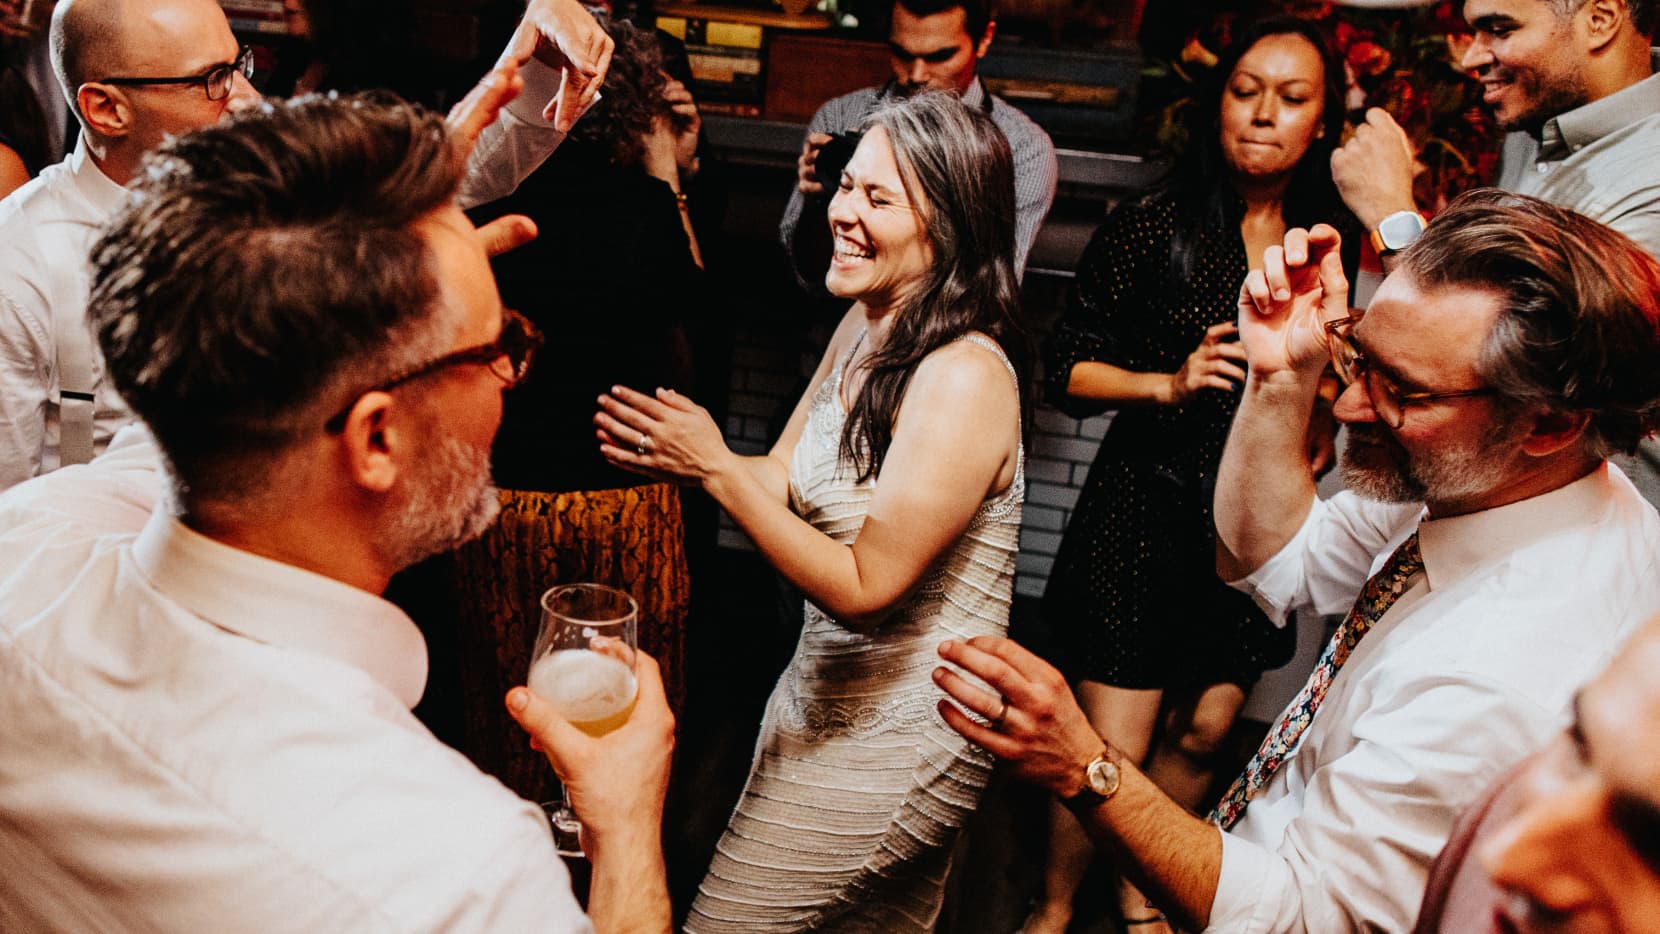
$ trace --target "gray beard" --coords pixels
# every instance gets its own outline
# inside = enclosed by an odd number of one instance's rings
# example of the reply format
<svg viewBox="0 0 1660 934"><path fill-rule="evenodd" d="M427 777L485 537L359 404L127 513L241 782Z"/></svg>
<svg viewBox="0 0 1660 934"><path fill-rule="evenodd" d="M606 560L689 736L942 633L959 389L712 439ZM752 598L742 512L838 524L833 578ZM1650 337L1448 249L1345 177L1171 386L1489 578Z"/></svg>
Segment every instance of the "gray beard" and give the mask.
<svg viewBox="0 0 1660 934"><path fill-rule="evenodd" d="M1508 471L1491 455L1509 447L1513 426L1499 418L1474 446L1461 450L1443 450L1414 462L1386 430L1378 425L1349 425L1340 461L1340 475L1346 487L1367 498L1390 503L1430 502L1463 499L1491 491L1503 483Z"/></svg>
<svg viewBox="0 0 1660 934"><path fill-rule="evenodd" d="M478 537L494 522L500 510L498 491L490 477L490 449L471 446L452 436L440 437L423 458L417 475L411 480L406 499L389 524L381 543L391 567L405 568L435 554L446 552Z"/></svg>
<svg viewBox="0 0 1660 934"><path fill-rule="evenodd" d="M1422 484L1413 477L1403 451L1387 436L1387 432L1374 426L1349 425L1346 430L1347 437L1339 458L1339 470L1344 486L1363 497L1377 501L1395 503L1421 502L1426 492Z"/></svg>

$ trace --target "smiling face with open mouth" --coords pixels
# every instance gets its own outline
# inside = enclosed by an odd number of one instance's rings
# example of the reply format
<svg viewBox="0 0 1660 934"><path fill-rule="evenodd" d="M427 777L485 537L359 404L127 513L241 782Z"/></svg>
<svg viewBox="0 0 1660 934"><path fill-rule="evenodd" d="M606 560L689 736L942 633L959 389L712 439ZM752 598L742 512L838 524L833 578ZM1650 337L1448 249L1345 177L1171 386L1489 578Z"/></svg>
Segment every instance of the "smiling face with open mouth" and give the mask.
<svg viewBox="0 0 1660 934"><path fill-rule="evenodd" d="M1500 130L1536 132L1546 121L1589 100L1578 26L1586 8L1564 17L1543 0L1468 0L1463 11L1475 34L1461 66L1476 73L1483 86L1483 99Z"/></svg>
<svg viewBox="0 0 1660 934"><path fill-rule="evenodd" d="M830 202L828 217L835 248L824 285L835 296L854 299L873 309L890 309L923 283L932 262L932 251L926 235L922 206L912 200L887 133L879 127L866 133L842 174L840 186Z"/></svg>

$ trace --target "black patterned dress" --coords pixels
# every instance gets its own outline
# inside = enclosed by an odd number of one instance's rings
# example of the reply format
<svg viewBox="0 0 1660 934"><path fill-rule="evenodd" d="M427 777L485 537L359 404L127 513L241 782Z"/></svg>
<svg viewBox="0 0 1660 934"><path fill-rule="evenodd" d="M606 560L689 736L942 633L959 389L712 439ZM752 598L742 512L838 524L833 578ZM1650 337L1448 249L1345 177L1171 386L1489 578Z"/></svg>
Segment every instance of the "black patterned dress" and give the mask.
<svg viewBox="0 0 1660 934"><path fill-rule="evenodd" d="M1215 573L1212 501L1217 467L1239 392L1203 389L1182 406L1126 406L1120 409L1101 445L1065 533L1044 598L1044 614L1053 634L1054 660L1073 680L1084 679L1121 687L1170 689L1227 682L1249 687L1263 671L1288 661L1295 647L1293 631L1274 627L1246 596L1226 586ZM1239 288L1248 266L1237 222L1198 241L1191 275L1181 282L1170 271L1170 246L1178 212L1198 209L1167 190L1117 207L1095 233L1079 262L1076 300L1046 344L1046 390L1049 403L1078 418L1100 413L1109 406L1072 399L1064 390L1075 363L1100 360L1136 372L1176 372L1212 325L1236 319Z"/></svg>

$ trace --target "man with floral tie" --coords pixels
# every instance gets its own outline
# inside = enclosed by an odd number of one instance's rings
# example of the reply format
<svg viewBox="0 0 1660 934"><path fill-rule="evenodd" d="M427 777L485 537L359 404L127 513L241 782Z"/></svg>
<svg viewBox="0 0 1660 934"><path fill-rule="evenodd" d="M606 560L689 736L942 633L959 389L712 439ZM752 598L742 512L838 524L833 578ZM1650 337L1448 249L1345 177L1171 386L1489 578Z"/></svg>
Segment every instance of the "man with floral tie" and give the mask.
<svg viewBox="0 0 1660 934"><path fill-rule="evenodd" d="M1645 618L1660 610L1660 519L1606 456L1630 448L1660 421L1660 264L1622 235L1580 215L1524 196L1482 190L1455 201L1406 252L1363 316L1351 316L1334 230L1293 230L1245 280L1239 326L1251 369L1219 472L1216 506L1220 570L1278 620L1299 608L1346 614L1306 685L1208 819L1187 815L1090 729L1058 674L1014 644L989 640L944 644L940 655L985 679L1002 696L987 694L942 667L935 678L960 707L942 701L947 721L1068 803L1139 885L1185 928L1233 932L1407 930L1415 916L1427 871L1459 812L1493 777L1562 728L1573 697ZM1333 410L1349 429L1342 467L1348 491L1320 502L1304 455L1303 430L1328 361L1348 385Z"/></svg>

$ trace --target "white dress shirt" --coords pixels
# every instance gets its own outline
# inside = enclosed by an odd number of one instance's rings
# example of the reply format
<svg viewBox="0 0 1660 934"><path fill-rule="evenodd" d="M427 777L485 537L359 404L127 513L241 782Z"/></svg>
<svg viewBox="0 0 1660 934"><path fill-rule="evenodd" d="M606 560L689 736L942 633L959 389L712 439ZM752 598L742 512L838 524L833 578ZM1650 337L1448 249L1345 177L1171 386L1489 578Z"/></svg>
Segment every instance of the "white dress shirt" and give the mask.
<svg viewBox="0 0 1660 934"><path fill-rule="evenodd" d="M1298 745L1223 841L1222 866L1208 932L1409 931L1423 893L1430 863L1446 839L1459 812L1505 768L1546 742L1566 724L1574 692L1597 674L1640 623L1660 610L1660 518L1616 468L1606 464L1581 480L1547 494L1491 510L1438 520L1424 519L1422 507L1379 504L1346 492L1316 505L1293 540L1241 584L1276 619L1301 606L1326 614L1346 613L1365 581L1416 527L1425 568L1355 648Z"/></svg>
<svg viewBox="0 0 1660 934"><path fill-rule="evenodd" d="M81 145L63 161L0 201L0 490L60 466L58 452L58 399L62 377L54 313L87 329L94 400L93 444L101 451L117 428L132 420L131 412L104 379L104 364L85 314L90 288L89 251L105 225L125 203L125 189L110 180ZM521 69L527 87L481 135L471 155L459 199L464 207L506 196L555 149L564 136L541 118L541 109L558 91L559 72L535 60Z"/></svg>
<svg viewBox="0 0 1660 934"><path fill-rule="evenodd" d="M104 224L120 210L126 191L101 172L83 145L0 202L0 490L58 466L58 408L60 377L54 313L71 308L87 333L80 339L97 346L84 314L90 288L89 252ZM94 444L100 449L131 415L117 393L105 383L102 355L90 354L94 392Z"/></svg>
<svg viewBox="0 0 1660 934"><path fill-rule="evenodd" d="M422 692L426 672L423 639L409 619L382 599L328 578L232 548L191 531L156 505L163 483L148 436L136 427L123 432L100 459L19 485L0 497L0 931L592 931L573 895L543 814L432 737L408 711Z"/></svg>

